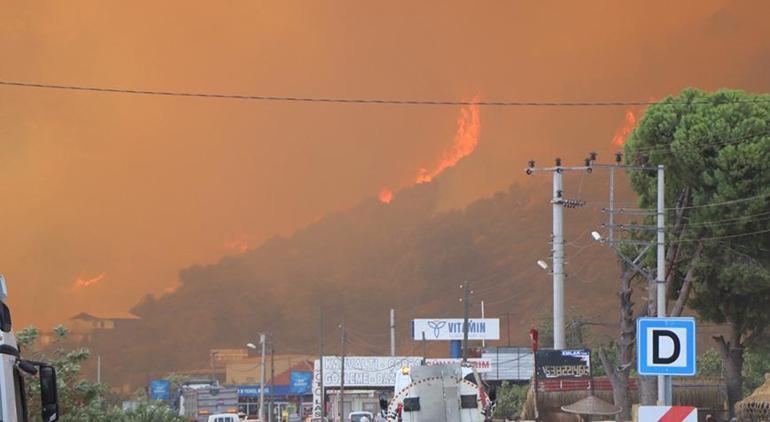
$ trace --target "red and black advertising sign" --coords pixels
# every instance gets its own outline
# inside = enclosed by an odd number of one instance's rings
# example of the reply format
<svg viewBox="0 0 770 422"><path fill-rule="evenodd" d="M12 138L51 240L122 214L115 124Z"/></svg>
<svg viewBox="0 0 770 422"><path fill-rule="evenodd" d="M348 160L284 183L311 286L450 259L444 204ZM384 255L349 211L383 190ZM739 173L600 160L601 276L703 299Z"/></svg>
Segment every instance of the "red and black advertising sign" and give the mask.
<svg viewBox="0 0 770 422"><path fill-rule="evenodd" d="M536 373L538 379L576 379L589 378L591 375L590 358L590 351L586 349L579 349L557 350L545 349L536 351Z"/></svg>

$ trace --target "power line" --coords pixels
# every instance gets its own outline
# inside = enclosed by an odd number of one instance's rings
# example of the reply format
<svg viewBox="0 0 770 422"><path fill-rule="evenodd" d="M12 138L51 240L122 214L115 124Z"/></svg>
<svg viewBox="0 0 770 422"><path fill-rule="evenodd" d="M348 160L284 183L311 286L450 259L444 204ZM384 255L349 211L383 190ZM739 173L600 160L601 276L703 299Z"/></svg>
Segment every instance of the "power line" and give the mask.
<svg viewBox="0 0 770 422"><path fill-rule="evenodd" d="M18 87L92 92L177 97L189 97L237 100L314 103L361 104L398 105L443 106L471 106L469 105L500 107L611 107L646 106L655 104L662 105L695 104L710 104L710 101L695 101L685 102L669 101L662 103L651 101L628 100L622 101L528 101L506 100L493 101L410 99L358 98L328 97L276 96L262 95L230 94L211 92L172 91L88 86L0 80L0 85ZM770 103L770 98L757 97L753 99L736 99L722 102L739 103Z"/></svg>
<svg viewBox="0 0 770 422"><path fill-rule="evenodd" d="M728 226L735 224L746 223L755 223L770 220L770 211L760 213L736 217L714 220L705 220L692 223L687 222L687 229L705 227L705 228ZM629 225L619 224L615 224L614 227L619 230L628 232L651 231L657 230L657 227L653 225L645 225L633 224ZM667 229L677 228L676 224L672 225L665 225L666 230ZM691 220L691 217L684 217L685 220ZM607 225L602 225L605 227L610 227Z"/></svg>
<svg viewBox="0 0 770 422"><path fill-rule="evenodd" d="M667 244L690 243L715 240L738 238L757 235L759 234L770 233L770 228L764 229L750 232L738 233L720 236L704 237L689 239L673 240L666 242ZM604 241L602 242L613 244L645 245L655 245L656 243L654 240L646 241L632 239L630 240L626 240Z"/></svg>
<svg viewBox="0 0 770 422"><path fill-rule="evenodd" d="M708 240L715 240L735 238L750 236L766 233L770 233L770 228L751 232L735 234L719 236L707 237L695 239L684 239L671 242L674 243L679 243L698 242Z"/></svg>
<svg viewBox="0 0 770 422"><path fill-rule="evenodd" d="M669 210L684 209L704 208L705 207L727 205L755 200L770 197L770 192L768 193L760 194L755 196L736 199L719 202L709 203L689 206L677 208L668 208Z"/></svg>
<svg viewBox="0 0 770 422"><path fill-rule="evenodd" d="M678 140L675 139L671 142L684 143L696 143L698 148L703 148L712 146L727 145L741 142L747 140L764 137L770 135L770 131L766 130L758 133L740 136L729 139L722 139L717 142L707 142L699 143L702 141L710 141L712 137L690 138ZM637 154L642 153L674 153L671 150L672 144L661 145L646 147L641 147L634 150L633 153Z"/></svg>
<svg viewBox="0 0 770 422"><path fill-rule="evenodd" d="M728 205L745 202L770 197L770 192L768 193L758 194L758 195L719 202L711 202L703 204L679 207L674 207L664 208L665 211L679 210L684 209L692 209ZM652 215L656 212L654 210L642 209L621 208L613 212L617 215L622 215L627 212L630 215ZM609 211L605 209L604 210Z"/></svg>

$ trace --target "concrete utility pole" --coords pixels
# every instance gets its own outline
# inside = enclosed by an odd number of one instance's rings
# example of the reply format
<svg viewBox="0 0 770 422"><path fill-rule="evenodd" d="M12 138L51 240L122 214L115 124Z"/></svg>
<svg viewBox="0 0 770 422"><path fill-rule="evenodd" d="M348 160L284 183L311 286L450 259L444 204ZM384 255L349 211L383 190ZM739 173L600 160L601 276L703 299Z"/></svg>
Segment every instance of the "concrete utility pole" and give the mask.
<svg viewBox="0 0 770 422"><path fill-rule="evenodd" d="M657 171L657 259L657 275L656 279L657 287L657 318L666 318L666 296L665 241L665 189L664 166L658 164ZM663 405L671 405L672 401L671 376L658 376L658 400Z"/></svg>
<svg viewBox="0 0 770 422"><path fill-rule="evenodd" d="M592 233L595 240L609 244L615 251L618 257L632 270L643 276L647 279L650 286L655 285L656 295L656 316L663 319L666 315L666 283L665 240L665 182L663 165L651 166L622 165L622 153L617 152L615 156L615 163L611 165L592 164L596 155L592 155L590 160L593 167L609 168L609 208L603 211L608 213L609 221L605 226L608 230L608 239L603 239L597 231ZM657 211L647 210L619 209L615 207L615 168L623 168L627 170L657 172ZM616 215L656 216L656 225L654 229L658 238L653 242L630 240L625 240L616 235L615 228L625 231L647 231L649 227L634 224L624 225L619 225L614 221ZM658 405L671 405L672 397L671 378L667 376L658 376ZM641 263L643 258L653 245L657 247L656 265L657 270L655 275ZM628 243L643 246L636 257L626 256L618 245ZM631 362L626 362L622 364L631 364ZM652 308L648 312L652 314Z"/></svg>
<svg viewBox="0 0 770 422"><path fill-rule="evenodd" d="M395 310L391 308L390 311L390 356L395 356Z"/></svg>
<svg viewBox="0 0 770 422"><path fill-rule="evenodd" d="M615 208L614 210L615 198L615 166L609 167L609 198L608 229L608 238L610 242L614 242L614 228L615 230L614 218ZM622 156L618 153L616 156L616 163L620 163Z"/></svg>
<svg viewBox="0 0 770 422"><path fill-rule="evenodd" d="M338 413L339 421L344 421L344 397L345 377L344 379L345 371L345 364L346 342L345 320L343 315L341 326L340 324L341 332L341 363L340 378L340 388L338 402Z"/></svg>
<svg viewBox="0 0 770 422"><path fill-rule="evenodd" d="M562 191L563 182L561 166L561 159L556 158L556 169L553 173L552 221L553 257L553 323L554 349L565 349L565 344L564 299L564 252Z"/></svg>
<svg viewBox="0 0 770 422"><path fill-rule="evenodd" d="M462 287L464 287L464 294L463 298L464 310L463 333L463 363L466 363L468 358L468 336L469 314L470 302L469 297L471 293L470 286L470 282L466 282Z"/></svg>
<svg viewBox="0 0 770 422"><path fill-rule="evenodd" d="M259 417L261 421L265 421L264 393L265 375L265 365L266 343L266 338L265 334L260 334L261 354L260 386L259 409Z"/></svg>
<svg viewBox="0 0 770 422"><path fill-rule="evenodd" d="M269 412L268 417L268 422L272 422L274 408L273 410L274 381L274 341L271 341L270 350L270 369L271 371L269 404L268 408Z"/></svg>
<svg viewBox="0 0 770 422"><path fill-rule="evenodd" d="M553 174L552 203L552 239L553 313L553 325L554 349L562 349L566 348L565 339L564 294L564 265L565 259L563 229L563 208L577 208L586 204L581 200L568 200L563 197L563 171L580 171L591 172L591 158L586 159L584 166L570 167L563 167L561 158L555 158L555 167L541 168L535 168L535 162L530 160L526 173L530 175L536 172L549 172Z"/></svg>
<svg viewBox="0 0 770 422"><path fill-rule="evenodd" d="M587 158L584 166L570 167L562 167L561 158L556 158L554 167L535 168L535 162L531 159L526 170L527 174L532 174L538 172L549 172L553 174L553 189L551 201L553 208L553 224L551 236L553 263L553 348L558 350L566 348L564 332L564 215L564 208L575 208L584 206L585 202L579 199L564 199L563 176L564 171L583 171L587 173L591 173L591 159L597 154L592 154L591 158Z"/></svg>
<svg viewBox="0 0 770 422"><path fill-rule="evenodd" d="M324 343L323 339L324 327L324 323L323 308L319 306L319 377L320 378L319 382L321 403L321 415L324 419L326 415L326 401L325 397L324 374L323 370L324 364Z"/></svg>

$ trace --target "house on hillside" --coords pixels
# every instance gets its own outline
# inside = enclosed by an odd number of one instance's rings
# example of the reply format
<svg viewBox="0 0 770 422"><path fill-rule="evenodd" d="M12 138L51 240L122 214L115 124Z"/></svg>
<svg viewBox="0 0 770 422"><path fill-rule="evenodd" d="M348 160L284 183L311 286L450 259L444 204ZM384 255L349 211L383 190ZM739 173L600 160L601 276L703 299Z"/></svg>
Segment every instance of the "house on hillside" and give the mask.
<svg viewBox="0 0 770 422"><path fill-rule="evenodd" d="M69 321L65 326L68 329L67 342L76 344L91 341L94 334L101 332L108 332L120 328L133 327L140 319L139 317L130 313L116 313L98 316L88 313L83 312L71 317ZM38 345L44 348L54 343L57 339L57 335L52 331L43 331L39 333Z"/></svg>
<svg viewBox="0 0 770 422"><path fill-rule="evenodd" d="M120 329L130 328L136 325L140 319L138 316L127 312L123 313L114 313L103 315L95 315L83 312L71 317L68 326L70 330L70 335L73 341L89 342L95 334Z"/></svg>

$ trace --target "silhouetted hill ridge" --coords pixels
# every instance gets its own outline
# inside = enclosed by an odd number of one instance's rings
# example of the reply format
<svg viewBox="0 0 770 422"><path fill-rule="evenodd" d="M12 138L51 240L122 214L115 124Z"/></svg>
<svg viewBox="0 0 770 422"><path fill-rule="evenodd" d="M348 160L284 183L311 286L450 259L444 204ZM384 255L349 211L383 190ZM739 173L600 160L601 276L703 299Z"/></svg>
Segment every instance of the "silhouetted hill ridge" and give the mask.
<svg viewBox="0 0 770 422"><path fill-rule="evenodd" d="M368 340L351 344L351 353L386 353L386 338L371 333L385 333L388 308L398 310L400 349L409 354L408 321L414 316L459 316L458 284L468 279L477 284L478 300L487 300L488 315L512 314L515 327L527 328L536 317L550 310L550 284L548 275L534 265L535 259L548 259L551 223L548 186L541 182L510 186L508 190L474 202L463 209L437 212L440 180L400 191L390 205L369 198L352 209L331 213L288 237L276 237L240 255L223 257L217 264L192 266L180 272L181 285L177 291L157 298L149 297L132 310L142 318L139 330L128 335L119 333L100 342L101 354L116 353L119 363L111 368L113 378L124 379L130 368L142 367L147 374L158 374L172 370L207 366L210 347L237 347L254 340L258 332L271 332L280 351L312 353L317 350L318 311L322 306L326 315L326 330L332 333L344 313L352 332ZM579 269L591 280L569 280L568 303L600 309L613 305L610 273L596 277L595 270L587 271L581 263L612 256L599 247L580 251L581 260L569 263L573 272ZM606 291L606 300L584 297L586 286ZM576 210L569 218L585 219L596 211ZM574 239L584 227L573 224L566 234Z"/></svg>

